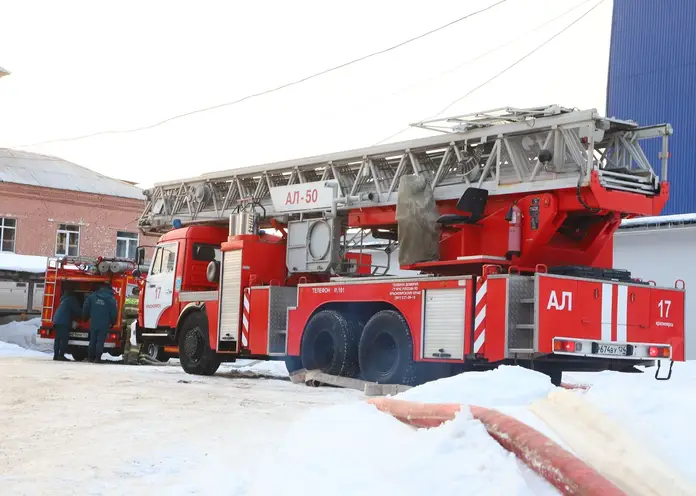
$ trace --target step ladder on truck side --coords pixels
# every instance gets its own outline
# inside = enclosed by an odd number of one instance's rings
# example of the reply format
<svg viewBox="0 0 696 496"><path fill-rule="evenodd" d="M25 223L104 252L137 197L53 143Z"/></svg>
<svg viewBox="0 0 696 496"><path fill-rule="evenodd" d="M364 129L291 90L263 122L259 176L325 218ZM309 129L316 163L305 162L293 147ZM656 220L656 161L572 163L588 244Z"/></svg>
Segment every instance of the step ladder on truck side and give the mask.
<svg viewBox="0 0 696 496"><path fill-rule="evenodd" d="M52 322L54 313L54 304L56 295L57 279L57 273L58 269L57 264L57 259L50 256L47 260L47 265L45 274L43 306L42 309L42 321L48 321Z"/></svg>
<svg viewBox="0 0 696 496"><path fill-rule="evenodd" d="M146 192L147 204L138 224L144 232L165 232L174 227L229 223L229 236L210 272L220 288L216 300L186 292L187 305L175 330L183 347L182 364L189 373L213 373L218 362L243 357L285 359L289 369L302 369L371 382L410 385L437 369L441 375L513 362L541 370L557 378L559 371L621 369L658 360L684 360L683 288L659 288L611 278L605 270L612 269L611 239L622 218L658 214L668 200L668 139L672 131L668 124L643 127L634 122L601 117L595 110L573 110L555 105L528 109L506 108L417 124L442 134L398 143L204 175L182 181L159 183ZM418 276L358 277L346 269L343 241L351 230L370 231L373 238L397 241L400 269L414 271ZM654 171L641 142L660 139L660 175ZM194 346L190 363L186 346L198 343L201 326L206 327L209 352L202 357ZM675 310L667 320L655 306L669 298ZM317 337L330 328L345 330L327 340ZM386 372L376 363L392 359L399 363ZM559 269L578 266L593 270L558 274ZM277 229L278 236L262 232L267 226ZM336 347L328 355L320 347ZM333 356L324 364L317 356Z"/></svg>

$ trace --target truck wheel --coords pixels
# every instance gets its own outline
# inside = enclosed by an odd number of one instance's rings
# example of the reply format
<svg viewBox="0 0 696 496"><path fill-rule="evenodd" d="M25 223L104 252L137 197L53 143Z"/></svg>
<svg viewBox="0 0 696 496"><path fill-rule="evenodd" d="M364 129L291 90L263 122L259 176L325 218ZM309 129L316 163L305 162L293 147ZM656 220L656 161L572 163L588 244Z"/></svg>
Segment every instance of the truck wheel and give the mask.
<svg viewBox="0 0 696 496"><path fill-rule="evenodd" d="M324 310L315 314L306 325L302 338L301 349L301 356L302 366L307 370L313 370L318 369L327 374L348 377L356 377L359 371L357 351L358 346L359 330L356 324L335 310Z"/></svg>
<svg viewBox="0 0 696 496"><path fill-rule="evenodd" d="M301 358L297 356L286 356L284 361L287 369L288 373L291 374L303 368Z"/></svg>
<svg viewBox="0 0 696 496"><path fill-rule="evenodd" d="M208 334L208 325L207 318L202 312L195 312L187 317L182 326L180 333L179 340L180 360L182 367L186 373L196 375L213 375L219 367L220 361L215 352L210 346Z"/></svg>
<svg viewBox="0 0 696 496"><path fill-rule="evenodd" d="M148 343L146 346L146 355L151 358L160 362L165 363L171 358L164 352L164 346L159 346L153 343Z"/></svg>
<svg viewBox="0 0 696 496"><path fill-rule="evenodd" d="M72 355L74 361L79 362L84 361L87 357L87 348L85 347L75 347L69 350L71 355Z"/></svg>
<svg viewBox="0 0 696 496"><path fill-rule="evenodd" d="M363 380L385 384L416 385L416 368L413 359L413 343L411 333L406 321L401 314L393 310L383 310L374 315L365 326L359 345L359 361Z"/></svg>

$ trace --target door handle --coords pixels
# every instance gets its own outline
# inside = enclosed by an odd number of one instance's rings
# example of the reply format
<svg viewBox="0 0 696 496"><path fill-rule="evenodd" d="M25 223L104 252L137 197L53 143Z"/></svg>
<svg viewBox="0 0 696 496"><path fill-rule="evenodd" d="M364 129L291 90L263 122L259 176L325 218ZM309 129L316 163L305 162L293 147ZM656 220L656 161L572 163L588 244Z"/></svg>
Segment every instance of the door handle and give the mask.
<svg viewBox="0 0 696 496"><path fill-rule="evenodd" d="M170 290L168 290L167 289L166 294L171 294L172 292L171 288Z"/></svg>
<svg viewBox="0 0 696 496"><path fill-rule="evenodd" d="M157 286L154 284L150 284L149 286L150 288L154 288Z"/></svg>

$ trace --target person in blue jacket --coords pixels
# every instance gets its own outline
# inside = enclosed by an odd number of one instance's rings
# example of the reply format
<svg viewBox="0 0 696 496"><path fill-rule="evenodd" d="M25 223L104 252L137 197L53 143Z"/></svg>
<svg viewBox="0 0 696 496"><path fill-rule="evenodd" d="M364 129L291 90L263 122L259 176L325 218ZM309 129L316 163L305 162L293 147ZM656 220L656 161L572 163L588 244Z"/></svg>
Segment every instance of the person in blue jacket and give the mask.
<svg viewBox="0 0 696 496"><path fill-rule="evenodd" d="M61 300L53 318L53 325L55 330L54 349L54 353L53 360L60 361L70 361L65 355L68 348L69 335L73 320L79 317L81 313L80 305L76 295L72 292L68 291L61 296Z"/></svg>
<svg viewBox="0 0 696 496"><path fill-rule="evenodd" d="M110 283L105 283L85 300L83 307L83 317L90 320L90 335L88 353L88 361L96 363L100 363L106 337L110 327L116 323L118 313L117 304Z"/></svg>

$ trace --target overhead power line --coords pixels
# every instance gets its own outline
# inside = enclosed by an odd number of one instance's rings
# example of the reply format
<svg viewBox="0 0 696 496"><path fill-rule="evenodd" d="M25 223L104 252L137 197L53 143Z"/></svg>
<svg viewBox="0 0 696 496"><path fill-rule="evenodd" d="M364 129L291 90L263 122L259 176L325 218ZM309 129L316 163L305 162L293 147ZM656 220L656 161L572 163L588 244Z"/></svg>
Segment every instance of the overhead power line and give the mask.
<svg viewBox="0 0 696 496"><path fill-rule="evenodd" d="M547 20L542 23L535 26L513 38L473 57L466 60L460 64L452 68L443 71L425 80L406 87L405 90L425 84L438 79L446 75L459 70L466 66L487 56L501 49L509 46L521 39L526 37L530 34L538 31L570 13L571 12L592 2L594 0L584 0L552 18ZM398 94L404 91L403 89L391 94L393 95Z"/></svg>
<svg viewBox="0 0 696 496"><path fill-rule="evenodd" d="M181 118L241 103L250 99L276 92L338 70L376 56L381 55L423 38L489 10L508 1L509 0L499 0L491 5L453 20L445 24L392 46L360 57L299 79L286 83L276 87L245 96L236 100L201 108L173 116L149 125L127 129L102 131L73 137L56 139L18 146L17 147L28 147L60 142L81 140L102 135L132 133L151 129Z"/></svg>
<svg viewBox="0 0 696 496"><path fill-rule="evenodd" d="M422 119L421 122L432 119L441 115L451 107L501 76L538 51L576 24L605 1L601 0L569 24L560 31L555 34L514 62L496 74L453 101L437 113L425 119ZM410 129L411 125L391 135L374 144L376 145L383 143L397 136Z"/></svg>

